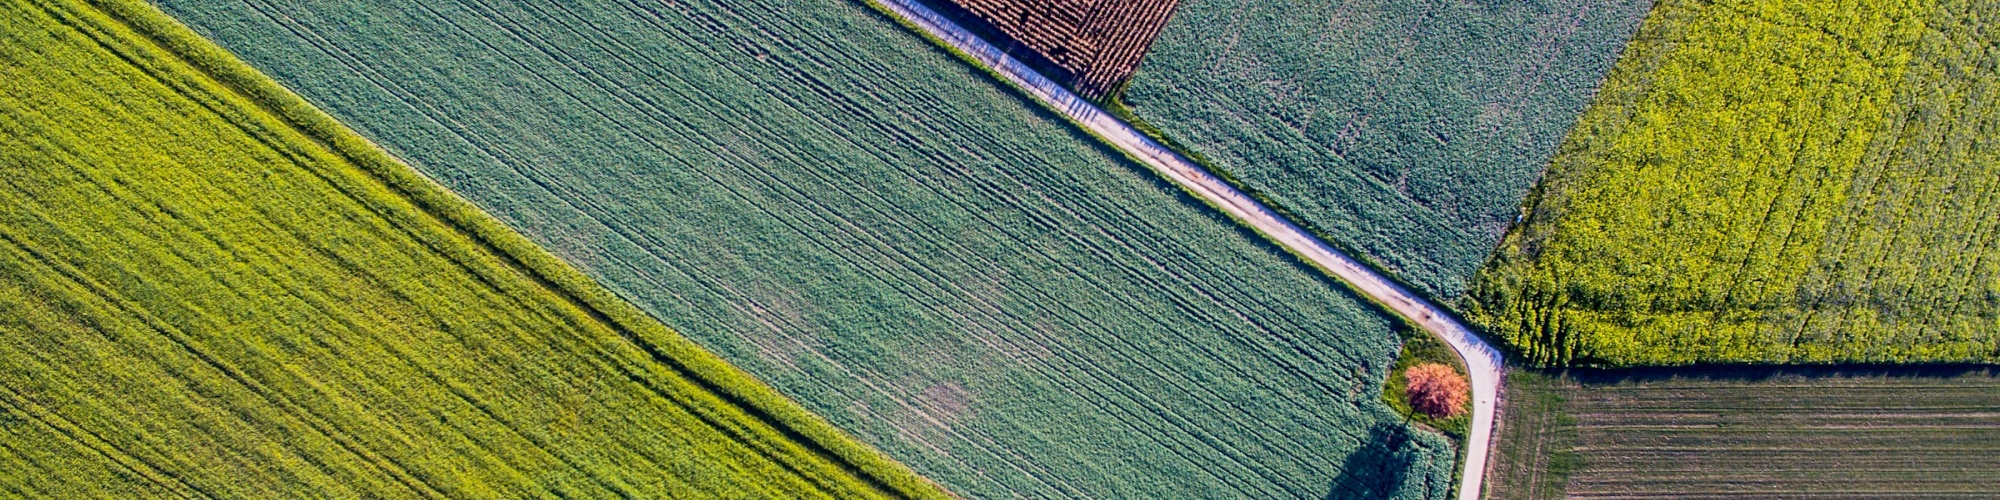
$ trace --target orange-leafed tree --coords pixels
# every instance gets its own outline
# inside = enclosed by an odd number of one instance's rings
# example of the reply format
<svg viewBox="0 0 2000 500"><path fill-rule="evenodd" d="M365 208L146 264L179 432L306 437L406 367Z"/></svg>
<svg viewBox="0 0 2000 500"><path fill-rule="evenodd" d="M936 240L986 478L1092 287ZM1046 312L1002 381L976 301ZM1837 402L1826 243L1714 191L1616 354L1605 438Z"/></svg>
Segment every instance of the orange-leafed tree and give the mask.
<svg viewBox="0 0 2000 500"><path fill-rule="evenodd" d="M1436 363L1424 363L1406 370L1406 396L1412 408L1433 418L1444 419L1464 414L1469 394L1469 383L1451 367Z"/></svg>

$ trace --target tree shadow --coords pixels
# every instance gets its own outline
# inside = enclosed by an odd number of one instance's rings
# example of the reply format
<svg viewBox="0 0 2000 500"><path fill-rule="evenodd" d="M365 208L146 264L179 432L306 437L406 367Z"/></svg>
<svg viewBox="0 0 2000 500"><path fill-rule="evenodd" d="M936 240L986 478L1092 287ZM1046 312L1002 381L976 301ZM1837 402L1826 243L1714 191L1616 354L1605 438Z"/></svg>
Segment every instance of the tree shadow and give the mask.
<svg viewBox="0 0 2000 500"><path fill-rule="evenodd" d="M1329 486L1329 490L1323 498L1328 500L1347 499L1373 499L1388 498L1402 489L1418 456L1411 448L1412 429L1397 422L1379 422L1370 427L1362 446L1350 452L1344 459L1341 472Z"/></svg>

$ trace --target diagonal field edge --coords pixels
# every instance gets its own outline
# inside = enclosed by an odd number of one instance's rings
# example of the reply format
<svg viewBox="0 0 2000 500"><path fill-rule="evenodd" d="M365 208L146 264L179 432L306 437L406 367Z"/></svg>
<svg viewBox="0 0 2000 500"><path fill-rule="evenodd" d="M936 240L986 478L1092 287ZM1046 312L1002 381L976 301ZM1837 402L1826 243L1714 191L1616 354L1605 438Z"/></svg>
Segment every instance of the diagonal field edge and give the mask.
<svg viewBox="0 0 2000 500"><path fill-rule="evenodd" d="M290 91L147 2L135 0L85 0L88 4L257 106L338 156L348 159L372 179L467 240L475 243L497 260L549 290L709 394L787 438L791 444L852 473L883 495L910 498L955 498L951 492L857 440L740 369L725 362L608 291L572 267L421 174Z"/></svg>
<svg viewBox="0 0 2000 500"><path fill-rule="evenodd" d="M914 0L869 0L898 18L981 65L1109 145L1116 148L1305 261L1354 288L1357 292L1447 342L1466 365L1473 389L1473 417L1464 446L1465 458L1458 495L1461 500L1478 500L1491 446L1491 438L1501 380L1502 354L1449 313L1373 271L1281 217L1267 207L1096 106L1035 71L1028 66Z"/></svg>

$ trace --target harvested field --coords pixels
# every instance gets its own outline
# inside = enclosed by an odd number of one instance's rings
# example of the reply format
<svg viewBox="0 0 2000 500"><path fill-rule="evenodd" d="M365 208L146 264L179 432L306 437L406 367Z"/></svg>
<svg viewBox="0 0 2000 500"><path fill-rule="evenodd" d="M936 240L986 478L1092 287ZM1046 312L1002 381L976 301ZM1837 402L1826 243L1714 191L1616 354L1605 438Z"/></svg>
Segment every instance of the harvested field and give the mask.
<svg viewBox="0 0 2000 500"><path fill-rule="evenodd" d="M863 4L831 0L514 2L505 0L425 2L169 0L164 7L436 179L568 259L644 309L864 440L966 497L1444 497L1452 486L1452 452L1440 437L1411 430L1381 402L1378 392L1398 342L1388 320L1331 280L1300 265L1233 222Z"/></svg>
<svg viewBox="0 0 2000 500"><path fill-rule="evenodd" d="M1558 157L1535 197L1526 223L1510 235L1480 279L1467 316L1505 339L1531 362L1544 364L1663 365L1709 362L1824 363L1988 362L2000 359L2000 141L2000 54L1994 33L2000 3L1970 0L1825 2L1797 0L1734 0L1719 2L1662 1Z"/></svg>
<svg viewBox="0 0 2000 500"><path fill-rule="evenodd" d="M1413 0L1184 0L1121 98L1137 120L1323 239L1442 302L1456 301L1518 212L1520 202L1602 80L1651 0L1551 0L1488 2Z"/></svg>
<svg viewBox="0 0 2000 500"><path fill-rule="evenodd" d="M150 6L136 1L0 0L0 222L0 495L23 498L558 497L949 497L946 493L855 441L617 299L559 261L427 181Z"/></svg>
<svg viewBox="0 0 2000 500"><path fill-rule="evenodd" d="M1490 499L1598 498L1983 498L2000 489L2000 396L2000 376L1988 368L1939 368L1816 369L1753 368L1554 373L1524 370L1511 377L1498 456L1490 472Z"/></svg>
<svg viewBox="0 0 2000 500"><path fill-rule="evenodd" d="M924 0L935 10L1047 74L1050 78L1067 85L1080 95L1090 99L1104 98L1128 79L1174 11L1177 0Z"/></svg>

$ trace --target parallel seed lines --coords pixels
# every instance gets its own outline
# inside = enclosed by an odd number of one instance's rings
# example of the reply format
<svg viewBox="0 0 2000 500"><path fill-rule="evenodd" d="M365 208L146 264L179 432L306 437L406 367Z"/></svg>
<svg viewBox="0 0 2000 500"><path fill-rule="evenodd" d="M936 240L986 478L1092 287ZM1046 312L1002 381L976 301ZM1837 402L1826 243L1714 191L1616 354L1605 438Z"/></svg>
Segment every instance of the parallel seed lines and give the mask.
<svg viewBox="0 0 2000 500"><path fill-rule="evenodd" d="M167 9L648 310L858 436L962 494L977 497L1325 496L1331 491L1444 493L1451 478L1451 453L1436 437L1411 432L1373 397L1395 346L1387 321L1343 291L1166 185L856 2L652 2L613 0L562 4L460 0L407 5L249 0L240 2L165 2Z"/></svg>
<svg viewBox="0 0 2000 500"><path fill-rule="evenodd" d="M884 496L902 480L857 476L858 467L799 439L827 433L776 419L803 412L739 405L763 389L745 378L695 380L689 366L717 366L713 358L664 358L666 329L578 296L571 280L523 262L548 256L496 253L519 243L472 236L463 215L428 212L416 197L443 193L407 191L380 176L381 156L365 157L278 110L289 105L254 100L243 75L187 51L216 50L187 32L158 31L172 22L141 3L8 0L0 12L0 171L0 353L0 487L23 496L88 497L127 496L282 497L309 491L338 496L709 496L744 494L795 497Z"/></svg>
<svg viewBox="0 0 2000 500"><path fill-rule="evenodd" d="M1518 213L1522 196L1540 174L1652 2L1551 0L1498 3L1379 0L1331 2L1311 0L1184 0L1126 89L1122 100L1135 117L1210 164L1234 184L1357 258L1380 267L1424 294L1456 300Z"/></svg>
<svg viewBox="0 0 2000 500"><path fill-rule="evenodd" d="M1770 0L1660 4L1627 58L1551 170L1528 222L1504 244L1492 267L1482 274L1472 314L1539 363L1676 364L1703 362L1879 362L1992 361L2000 352L2000 218L1990 216L2000 205L2000 151L1989 138L2000 123L2000 72L1989 25L2000 5L1968 1L1869 1L1866 7Z"/></svg>

